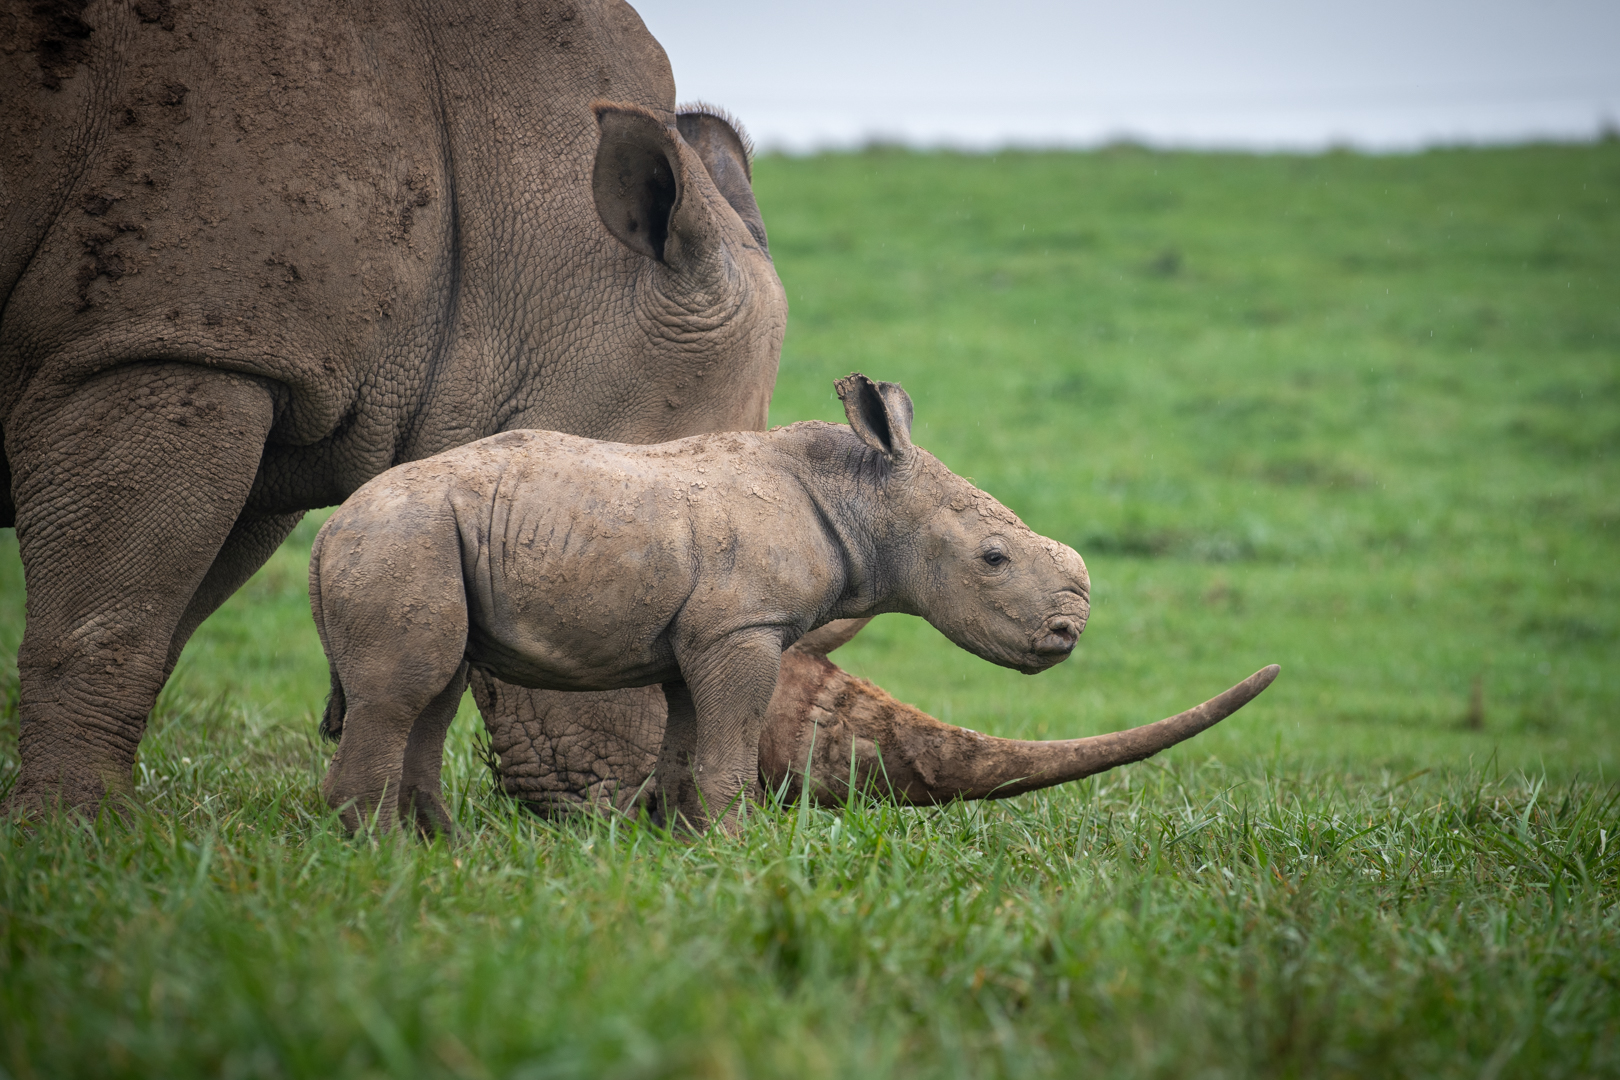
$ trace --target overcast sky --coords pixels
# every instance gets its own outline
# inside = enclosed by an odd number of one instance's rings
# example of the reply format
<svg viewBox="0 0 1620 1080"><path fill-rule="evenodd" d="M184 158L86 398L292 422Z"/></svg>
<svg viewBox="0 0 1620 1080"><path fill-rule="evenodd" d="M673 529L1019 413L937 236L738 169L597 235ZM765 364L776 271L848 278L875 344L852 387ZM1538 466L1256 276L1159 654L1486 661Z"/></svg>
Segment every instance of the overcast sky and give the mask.
<svg viewBox="0 0 1620 1080"><path fill-rule="evenodd" d="M1014 0L991 4L944 0L822 0L789 4L758 0L631 0L670 56L681 100L709 100L738 114L762 146L796 150L882 139L978 148L1009 144L1086 145L1126 136L1162 145L1309 149L1340 143L1372 149L1403 149L1437 142L1591 138L1606 121L1620 128L1620 0L1359 0L1334 4L1272 0L1117 0L1111 3Z"/></svg>

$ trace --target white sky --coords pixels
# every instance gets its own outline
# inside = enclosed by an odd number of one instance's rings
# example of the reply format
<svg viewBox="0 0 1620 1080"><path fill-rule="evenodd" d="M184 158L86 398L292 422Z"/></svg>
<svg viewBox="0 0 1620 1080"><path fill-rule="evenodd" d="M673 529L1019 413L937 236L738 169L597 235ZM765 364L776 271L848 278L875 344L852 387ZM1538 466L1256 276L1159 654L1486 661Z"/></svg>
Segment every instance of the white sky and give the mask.
<svg viewBox="0 0 1620 1080"><path fill-rule="evenodd" d="M761 146L797 151L882 138L927 146L1086 145L1126 136L1161 145L1311 149L1337 143L1389 151L1440 142L1591 138L1605 121L1620 128L1620 0L1359 0L1336 3L1272 0L1116 0L1112 3L1023 0L971 4L958 0L826 0L788 4L757 0L631 0L670 55L681 100L708 100L739 115Z"/></svg>

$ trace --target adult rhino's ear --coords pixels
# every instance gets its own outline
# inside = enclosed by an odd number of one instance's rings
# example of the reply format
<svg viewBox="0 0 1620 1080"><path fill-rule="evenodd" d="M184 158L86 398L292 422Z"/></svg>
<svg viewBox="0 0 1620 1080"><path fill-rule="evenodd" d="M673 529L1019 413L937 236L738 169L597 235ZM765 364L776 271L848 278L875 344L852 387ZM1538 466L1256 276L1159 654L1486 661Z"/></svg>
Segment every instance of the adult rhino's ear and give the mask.
<svg viewBox="0 0 1620 1080"><path fill-rule="evenodd" d="M663 263L672 220L677 212L686 185L676 133L652 113L637 106L600 102L593 105L601 134L592 177L593 196L601 221L621 243L647 257Z"/></svg>
<svg viewBox="0 0 1620 1080"><path fill-rule="evenodd" d="M683 140L697 153L720 194L737 214L761 249L769 256L766 228L751 188L752 143L740 122L721 109L702 103L695 103L680 107L675 124Z"/></svg>
<svg viewBox="0 0 1620 1080"><path fill-rule="evenodd" d="M851 428L862 441L898 465L909 461L915 452L910 435L913 417L913 406L910 398L898 383L876 382L858 372L834 383L837 393L844 406Z"/></svg>

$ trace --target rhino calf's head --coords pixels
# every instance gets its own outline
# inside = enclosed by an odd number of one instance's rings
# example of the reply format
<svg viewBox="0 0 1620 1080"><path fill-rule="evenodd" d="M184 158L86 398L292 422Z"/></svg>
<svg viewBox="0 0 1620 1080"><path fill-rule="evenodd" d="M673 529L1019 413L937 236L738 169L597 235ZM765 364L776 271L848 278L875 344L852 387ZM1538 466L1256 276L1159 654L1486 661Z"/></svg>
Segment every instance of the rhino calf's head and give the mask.
<svg viewBox="0 0 1620 1080"><path fill-rule="evenodd" d="M1065 660L1073 650L1089 616L1089 577L1083 560L1072 548L1031 531L1015 514L911 442L912 402L900 385L853 374L835 384L851 426L867 450L857 467L874 482L861 487L874 504L866 510L880 553L873 577L904 611L923 616L954 643L992 662L1033 675Z"/></svg>

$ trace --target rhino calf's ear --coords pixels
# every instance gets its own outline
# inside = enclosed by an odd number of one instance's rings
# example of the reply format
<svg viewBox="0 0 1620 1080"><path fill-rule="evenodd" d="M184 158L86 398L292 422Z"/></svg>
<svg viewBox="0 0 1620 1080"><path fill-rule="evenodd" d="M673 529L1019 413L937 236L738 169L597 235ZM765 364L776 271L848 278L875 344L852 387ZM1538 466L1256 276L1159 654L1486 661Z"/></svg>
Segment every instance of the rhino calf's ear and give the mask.
<svg viewBox="0 0 1620 1080"><path fill-rule="evenodd" d="M894 464L903 464L912 458L914 450L910 435L913 417L913 404L899 383L875 382L859 372L835 382L835 389L844 406L851 428L866 444L884 455Z"/></svg>
<svg viewBox="0 0 1620 1080"><path fill-rule="evenodd" d="M593 107L601 133L592 178L593 197L601 221L618 240L637 253L663 263L672 218L678 206L683 185L680 157L672 131L654 115L636 106L597 102Z"/></svg>

